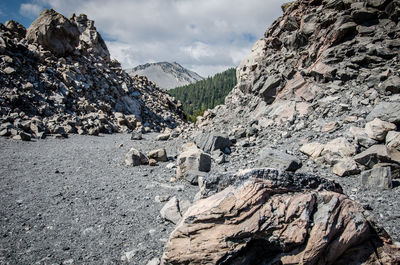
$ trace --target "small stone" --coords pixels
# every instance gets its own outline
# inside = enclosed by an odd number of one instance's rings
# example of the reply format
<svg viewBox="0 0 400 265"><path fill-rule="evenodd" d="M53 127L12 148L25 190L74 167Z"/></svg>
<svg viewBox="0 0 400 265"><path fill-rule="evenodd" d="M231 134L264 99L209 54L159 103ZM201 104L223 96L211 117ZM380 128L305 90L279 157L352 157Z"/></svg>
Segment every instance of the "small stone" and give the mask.
<svg viewBox="0 0 400 265"><path fill-rule="evenodd" d="M7 67L2 71L6 74L12 74L16 72L14 68L10 67Z"/></svg>
<svg viewBox="0 0 400 265"><path fill-rule="evenodd" d="M157 197L156 195L154 201L158 203L164 202L169 200L170 198L171 197L167 195L165 196L161 196L157 195Z"/></svg>
<svg viewBox="0 0 400 265"><path fill-rule="evenodd" d="M161 134L156 137L156 140L159 141L165 141L169 139L170 138L170 134L166 133L165 134Z"/></svg>
<svg viewBox="0 0 400 265"><path fill-rule="evenodd" d="M18 140L26 141L30 141L31 139L31 135L24 132L20 132L19 134L13 137L13 139Z"/></svg>
<svg viewBox="0 0 400 265"><path fill-rule="evenodd" d="M160 263L160 259L158 258L154 258L150 260L149 260L146 265L159 265Z"/></svg>
<svg viewBox="0 0 400 265"><path fill-rule="evenodd" d="M309 156L309 157L316 158L320 156L324 148L324 145L316 142L311 142L313 143L308 143L303 145L299 150L301 152Z"/></svg>
<svg viewBox="0 0 400 265"><path fill-rule="evenodd" d="M260 167L275 168L280 169L278 170L290 171L294 172L298 169L301 168L302 164L301 161L294 156L278 150L269 148L263 148L259 153L256 165Z"/></svg>
<svg viewBox="0 0 400 265"><path fill-rule="evenodd" d="M388 148L387 146L383 145L376 145L372 146L366 150L354 156L354 160L358 163L367 167L371 168L375 165L379 163L391 163L400 164L400 152L397 150L393 148Z"/></svg>
<svg viewBox="0 0 400 265"><path fill-rule="evenodd" d="M131 140L141 140L142 138L142 133L139 131L136 130L132 132L131 136Z"/></svg>
<svg viewBox="0 0 400 265"><path fill-rule="evenodd" d="M10 130L6 129L4 129L0 132L0 136L5 136L3 137L10 136L11 134Z"/></svg>
<svg viewBox="0 0 400 265"><path fill-rule="evenodd" d="M149 160L149 166L157 166L157 161L155 159L151 158Z"/></svg>
<svg viewBox="0 0 400 265"><path fill-rule="evenodd" d="M386 136L386 145L390 148L394 148L400 151L400 132L394 131L389 131Z"/></svg>
<svg viewBox="0 0 400 265"><path fill-rule="evenodd" d="M325 133L328 132L330 133L335 131L340 127L338 123L336 122L330 122L328 123L327 123L322 127L321 132Z"/></svg>
<svg viewBox="0 0 400 265"><path fill-rule="evenodd" d="M176 165L173 163L168 163L166 166L167 169L171 169L176 168Z"/></svg>

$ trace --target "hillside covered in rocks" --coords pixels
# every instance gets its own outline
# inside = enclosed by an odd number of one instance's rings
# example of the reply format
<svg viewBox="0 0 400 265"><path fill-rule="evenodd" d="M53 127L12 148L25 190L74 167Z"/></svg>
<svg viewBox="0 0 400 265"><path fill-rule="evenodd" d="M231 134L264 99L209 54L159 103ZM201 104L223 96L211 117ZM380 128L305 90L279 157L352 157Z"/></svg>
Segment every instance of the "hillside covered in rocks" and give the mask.
<svg viewBox="0 0 400 265"><path fill-rule="evenodd" d="M350 220L343 216L332 217L343 210L339 197L329 195L327 200L320 197L318 206L328 211L323 213L316 209L316 215L304 217L307 211L292 208L291 200L297 201L293 205L306 205L311 200L283 195L294 191L290 188L277 192L259 171L251 171L255 181L243 181L229 185L239 174L237 169L262 168L276 168L284 172L294 172L308 175L312 173L339 182L347 196L362 206L358 211L354 208L350 212L372 212L374 220L398 241L400 218L399 190L400 154L400 69L399 65L400 47L399 1L374 0L359 1L345 0L298 0L283 6L284 14L267 29L263 38L256 42L248 57L244 59L237 69L238 84L226 98L224 104L205 112L203 116L197 118L197 128L190 136L203 151L210 154L214 162L223 165L221 169L230 173L218 173L213 177L186 170L185 178L192 182L197 176L202 192L209 185L218 191L194 203L172 233L163 258L164 264L200 264L205 261L214 264L357 264L398 264L398 246L392 260L376 260L361 249L366 250L351 231L363 229L354 225L334 228L336 221L329 225L330 220ZM229 139L230 146L203 149L213 143L219 147L223 139ZM304 220L314 220L311 226L299 234L293 234L304 228ZM350 249L361 259L345 257ZM320 222L324 223L319 231L311 227ZM328 209L320 203L329 201ZM319 239L312 238L323 231ZM378 250L380 258L386 255ZM307 194L307 189L298 194ZM212 247L206 246L210 240Z"/></svg>
<svg viewBox="0 0 400 265"><path fill-rule="evenodd" d="M7 21L4 25L0 24L0 82L1 90L0 99L1 115L0 134L28 140L32 137L40 138L47 134L64 134L73 133L96 135L100 133L120 132L144 128L148 131L159 131L167 126L173 128L182 123L183 111L180 105L174 98L163 92L145 77L131 77L122 70L118 62L110 59L110 55L105 43L94 25L94 21L88 19L86 15L72 15L70 20L53 10L44 10L27 30L16 21Z"/></svg>
<svg viewBox="0 0 400 265"><path fill-rule="evenodd" d="M1 26L7 55L2 57L3 82L9 82L2 95L3 133L25 137L40 120L44 128L72 126L79 131L92 128L91 115L107 115L104 121L122 131L132 130L129 135L116 134L97 137L74 135L64 140L48 138L33 143L0 138L0 146L8 156L0 161L0 169L4 174L0 191L1 229L0 263L57 264L145 264L149 265L196 264L400 264L400 41L400 2L385 0L299 0L283 5L284 14L272 24L237 69L237 84L227 97L224 104L207 111L197 119L196 125L182 125L178 103L141 78L133 80L111 61L98 33L84 16L65 18L51 10L43 12L26 32L14 21ZM41 27L54 16L58 21L49 42ZM58 76L59 68L71 66L70 77ZM36 64L44 67L44 71L32 70ZM31 80L30 89L23 87L25 80ZM57 41L59 33L69 42ZM80 62L91 59L84 68ZM64 99L57 105L58 94ZM94 75L87 75L91 71L100 71ZM80 33L77 41L75 27ZM67 86L63 91L57 84ZM70 123L72 118L82 122Z"/></svg>
<svg viewBox="0 0 400 265"><path fill-rule="evenodd" d="M319 173L330 167L333 173L341 177L362 174L364 184L388 189L392 188L392 179L399 179L400 149L400 67L399 60L400 50L399 1L346 1L332 0L330 1L295 1L285 7L284 15L272 24L263 38L256 42L250 54L237 69L238 84L226 98L225 104L208 111L202 117L198 117L197 124L202 131L216 130L227 134L241 152L246 153L249 147L255 153L266 159L273 156L272 152L261 149L270 147L299 159L297 169L303 164L301 170Z"/></svg>

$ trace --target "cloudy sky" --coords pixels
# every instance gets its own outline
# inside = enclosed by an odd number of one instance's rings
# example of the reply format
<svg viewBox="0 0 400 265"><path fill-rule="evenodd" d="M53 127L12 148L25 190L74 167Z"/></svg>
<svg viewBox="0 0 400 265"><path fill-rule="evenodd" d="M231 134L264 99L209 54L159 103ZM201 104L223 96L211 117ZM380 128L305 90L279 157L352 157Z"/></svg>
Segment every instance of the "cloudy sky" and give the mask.
<svg viewBox="0 0 400 265"><path fill-rule="evenodd" d="M248 53L256 40L262 37L264 32L271 23L282 14L280 5L287 0L123 0L3 0L0 3L0 20L3 24L7 20L14 19L28 27L44 8L52 8L68 17L73 13L79 14L83 13L88 15L89 19L95 20L95 25L106 41L112 56L120 61L125 69L144 63L164 61L175 61L203 76L209 76L233 66L237 66Z"/></svg>

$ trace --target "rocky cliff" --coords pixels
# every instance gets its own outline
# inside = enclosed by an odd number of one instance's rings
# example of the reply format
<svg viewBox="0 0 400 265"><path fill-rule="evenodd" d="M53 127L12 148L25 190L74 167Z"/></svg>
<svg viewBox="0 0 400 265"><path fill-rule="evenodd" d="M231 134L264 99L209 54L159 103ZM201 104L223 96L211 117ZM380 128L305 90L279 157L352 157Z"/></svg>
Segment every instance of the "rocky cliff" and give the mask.
<svg viewBox="0 0 400 265"><path fill-rule="evenodd" d="M284 13L267 30L262 38L256 42L248 57L244 59L237 69L238 84L226 98L224 104L205 112L203 116L197 118L198 135L213 131L219 131L221 137L229 137L232 144L229 150L221 151L213 149L210 153L214 162L222 165L219 170L236 172L240 168L274 167L280 170L317 175L336 180L343 188L345 194L371 212L379 225L385 228L398 242L400 210L399 196L400 148L400 41L400 2L381 0L298 0L284 6ZM278 213L266 214L266 220L262 215L251 211L265 203L256 203L250 207L244 205L253 200L236 193L245 190L244 186L229 187L229 192L223 187L214 196L196 202L172 234L164 256L164 264L178 264L191 260L195 264L206 260L213 264L300 264L373 264L377 263L397 264L399 251L395 249L397 260L387 261L377 261L362 255L352 261L342 257L325 260L330 254L326 252L316 253L321 240L304 240L312 241L311 252L304 245L296 250L285 246L285 235L290 226L275 234L273 226L267 225L266 231L258 230L270 216L282 216ZM213 236L211 249L202 240L208 237L208 230ZM283 210L287 206L271 206L271 212ZM344 227L339 231L346 231L344 237L349 236L347 243L354 239ZM293 220L287 216L276 223L282 224L283 220ZM275 197L264 194L268 202ZM266 258L253 253L268 253ZM242 211L236 215L235 210L243 206ZM324 215L330 217L335 210ZM276 246L269 245L277 239ZM255 185L248 188L255 192ZM259 182L264 187L270 184ZM309 253L315 256L308 260ZM315 221L320 217L309 217ZM247 220L255 226L247 225ZM198 183L207 181L206 177ZM215 254L226 247L225 251Z"/></svg>
<svg viewBox="0 0 400 265"><path fill-rule="evenodd" d="M382 165L386 162L390 164L393 178L397 178L399 167L398 152L399 148L398 143L400 119L400 69L399 62L400 48L399 1L370 0L366 1L337 0L315 1L294 1L286 6L284 14L269 27L263 38L256 42L249 56L245 58L237 69L238 84L226 98L225 104L205 113L204 117L199 117L197 125L201 128L225 131L236 141L239 149L251 145L257 152L267 144L301 158L316 171L319 164L333 166L333 172L340 176L357 174L366 169ZM374 163L367 163L359 159L359 153L371 156L380 156ZM378 150L393 154L385 157L377 155ZM313 160L308 162L307 155ZM374 145L383 145L371 149Z"/></svg>
<svg viewBox="0 0 400 265"><path fill-rule="evenodd" d="M88 19L86 15L73 15L69 19L53 10L44 10L27 30L17 22L9 21L0 26L0 79L1 93L0 97L1 135L27 139L31 137L41 137L46 134L64 134L71 133L90 134L107 133L137 129L160 131L164 127L175 127L182 122L183 112L179 103L173 98L160 90L145 77L131 77L122 70L118 62L110 59L110 55L106 45L100 34L96 29L93 21Z"/></svg>
<svg viewBox="0 0 400 265"><path fill-rule="evenodd" d="M171 63L167 62L160 62L158 63L150 63L138 66L131 69L126 69L127 73L133 77L136 75L142 76L146 76L150 80L154 82L161 88L169 90L169 89L194 83L203 79L200 75L183 67L179 64L175 62Z"/></svg>

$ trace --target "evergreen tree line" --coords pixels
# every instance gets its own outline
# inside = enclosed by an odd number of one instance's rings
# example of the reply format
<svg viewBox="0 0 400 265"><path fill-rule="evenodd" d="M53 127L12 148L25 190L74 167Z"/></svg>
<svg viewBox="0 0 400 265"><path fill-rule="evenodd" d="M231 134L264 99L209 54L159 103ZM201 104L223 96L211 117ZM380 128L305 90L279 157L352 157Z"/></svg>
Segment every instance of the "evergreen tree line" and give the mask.
<svg viewBox="0 0 400 265"><path fill-rule="evenodd" d="M195 121L196 117L202 115L205 110L213 108L218 105L223 104L226 96L237 83L236 76L236 68L231 68L223 72L195 83L175 88L168 91L172 96L181 101L188 120Z"/></svg>

